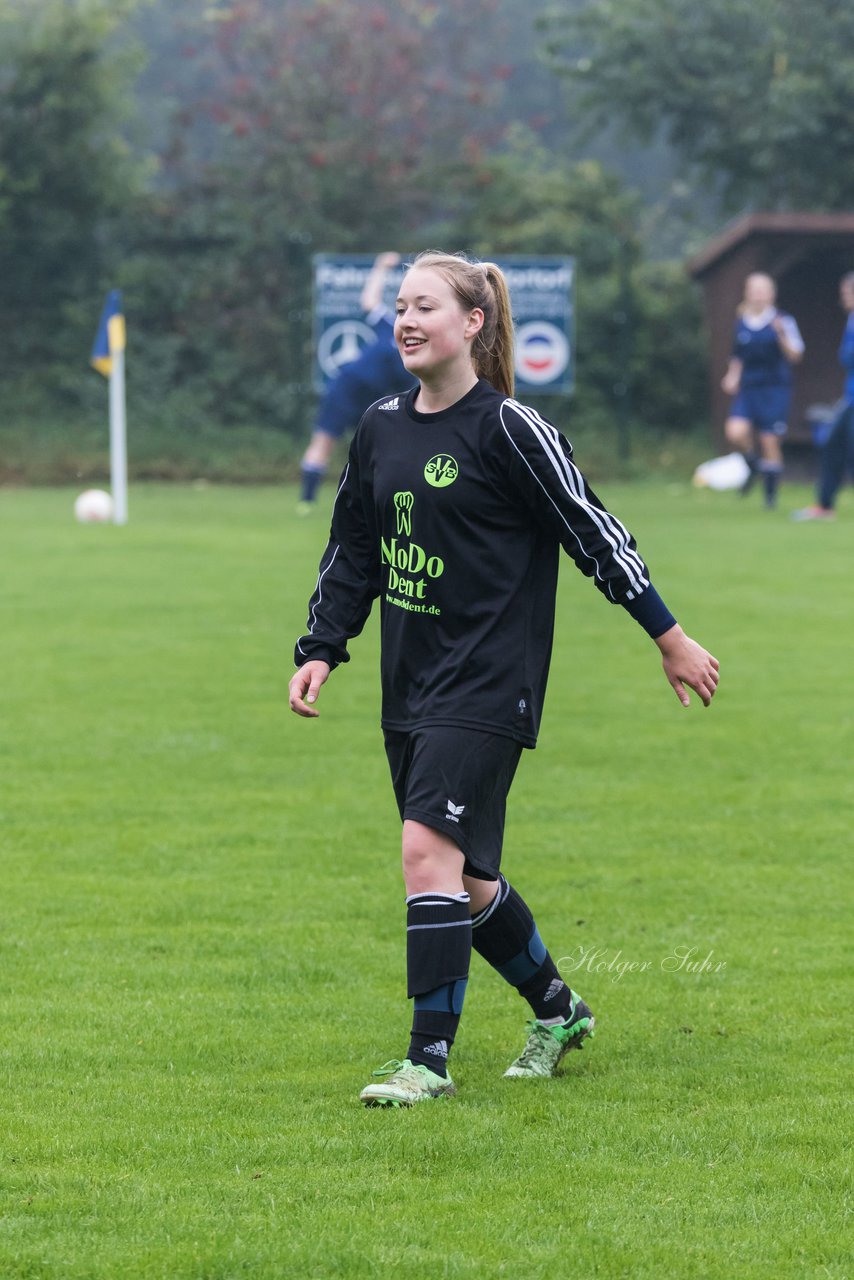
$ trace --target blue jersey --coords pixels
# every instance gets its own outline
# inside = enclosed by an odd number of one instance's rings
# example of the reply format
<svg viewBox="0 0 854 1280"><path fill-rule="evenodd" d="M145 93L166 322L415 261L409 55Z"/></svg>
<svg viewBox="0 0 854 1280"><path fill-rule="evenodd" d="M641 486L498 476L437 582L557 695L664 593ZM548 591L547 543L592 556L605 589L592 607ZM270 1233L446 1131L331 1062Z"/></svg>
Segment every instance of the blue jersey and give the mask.
<svg viewBox="0 0 854 1280"><path fill-rule="evenodd" d="M405 370L395 343L393 322L388 312L377 309L366 318L376 334L376 341L365 346L356 359L341 366L336 376L324 393L318 410L316 428L331 436L339 437L356 427L366 409L380 398L411 389L417 381Z"/></svg>
<svg viewBox="0 0 854 1280"><path fill-rule="evenodd" d="M854 403L854 311L849 315L839 351L839 362L846 371L845 389L844 394L849 403Z"/></svg>
<svg viewBox="0 0 854 1280"><path fill-rule="evenodd" d="M789 363L782 350L772 322L777 318L782 320L786 330L788 340L796 347L804 348L795 320L791 317L770 308L766 312L750 321L744 315L740 316L735 326L733 356L741 361L743 367L740 383L741 391L756 388L787 388L791 386L792 378Z"/></svg>

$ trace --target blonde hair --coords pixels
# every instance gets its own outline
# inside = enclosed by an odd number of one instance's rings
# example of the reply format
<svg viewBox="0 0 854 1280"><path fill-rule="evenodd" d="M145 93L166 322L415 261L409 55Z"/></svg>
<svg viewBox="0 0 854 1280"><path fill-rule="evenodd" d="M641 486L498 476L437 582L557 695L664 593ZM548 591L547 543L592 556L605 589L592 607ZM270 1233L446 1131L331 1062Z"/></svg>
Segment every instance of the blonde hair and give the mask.
<svg viewBox="0 0 854 1280"><path fill-rule="evenodd" d="M475 262L461 254L451 254L436 250L428 250L417 255L407 268L422 267L436 270L453 289L465 310L480 309L484 315L484 324L472 342L472 358L477 375L486 379L502 394L512 397L514 392L513 324L509 290L505 276L499 267L491 262Z"/></svg>

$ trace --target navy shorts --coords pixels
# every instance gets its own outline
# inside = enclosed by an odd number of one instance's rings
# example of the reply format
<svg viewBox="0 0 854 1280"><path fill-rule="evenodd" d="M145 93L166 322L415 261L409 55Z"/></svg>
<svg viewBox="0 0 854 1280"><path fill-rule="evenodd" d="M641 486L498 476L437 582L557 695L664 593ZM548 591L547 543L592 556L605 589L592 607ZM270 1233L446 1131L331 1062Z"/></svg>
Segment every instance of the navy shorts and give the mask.
<svg viewBox="0 0 854 1280"><path fill-rule="evenodd" d="M356 360L343 365L324 393L315 420L316 429L336 439L355 429L366 409L378 399L407 391L416 384L415 380L405 369L396 348L388 341L379 340L365 348Z"/></svg>
<svg viewBox="0 0 854 1280"><path fill-rule="evenodd" d="M385 745L401 820L415 820L453 839L465 856L464 873L478 879L495 879L498 875L502 850L507 798L523 747L519 741L489 732L453 726L430 726L407 732L384 730Z"/></svg>
<svg viewBox="0 0 854 1280"><path fill-rule="evenodd" d="M791 400L791 390L786 387L750 387L740 390L733 401L729 416L748 419L756 431L782 436L786 433Z"/></svg>

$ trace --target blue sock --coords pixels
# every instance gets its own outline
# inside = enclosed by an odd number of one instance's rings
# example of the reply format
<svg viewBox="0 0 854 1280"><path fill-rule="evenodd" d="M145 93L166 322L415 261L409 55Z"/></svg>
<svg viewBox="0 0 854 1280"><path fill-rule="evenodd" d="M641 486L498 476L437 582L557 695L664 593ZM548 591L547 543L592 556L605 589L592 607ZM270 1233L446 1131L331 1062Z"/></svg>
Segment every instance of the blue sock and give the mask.
<svg viewBox="0 0 854 1280"><path fill-rule="evenodd" d="M762 475L766 506L770 508L776 505L777 494L783 471L783 463L761 460L757 466Z"/></svg>
<svg viewBox="0 0 854 1280"><path fill-rule="evenodd" d="M529 1004L536 1018L550 1020L568 1015L572 999L570 989L561 977L539 934L529 908L509 883L500 874L498 891L492 903L472 918L472 946Z"/></svg>
<svg viewBox="0 0 854 1280"><path fill-rule="evenodd" d="M458 1028L468 977L472 936L468 894L420 893L407 897L407 958L408 992L415 1002L409 1049L406 1056L414 1063L424 1065L440 1076L446 1076L447 1059Z"/></svg>
<svg viewBox="0 0 854 1280"><path fill-rule="evenodd" d="M327 467L319 465L303 463L301 469L302 482L301 495L301 502L311 502L315 500L318 489L326 473Z"/></svg>

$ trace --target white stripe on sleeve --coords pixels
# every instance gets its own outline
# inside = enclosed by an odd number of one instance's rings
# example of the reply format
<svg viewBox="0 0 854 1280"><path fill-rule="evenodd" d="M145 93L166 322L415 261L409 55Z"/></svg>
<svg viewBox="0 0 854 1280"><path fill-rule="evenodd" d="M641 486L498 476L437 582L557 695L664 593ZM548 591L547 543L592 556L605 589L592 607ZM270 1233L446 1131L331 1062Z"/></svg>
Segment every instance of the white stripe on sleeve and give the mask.
<svg viewBox="0 0 854 1280"><path fill-rule="evenodd" d="M649 585L642 559L630 545L630 535L624 525L608 512L594 505L588 497L583 476L579 470L566 456L561 447L557 430L531 408L512 400L506 400L501 409L502 425L506 435L558 512L565 525L572 533L587 558L593 561L599 581L604 581L598 560L585 546L520 450L513 439L504 420L504 408L509 405L531 430L555 472L562 487L572 502L591 519L613 551L615 560L626 576L631 588L630 599L644 591Z"/></svg>

